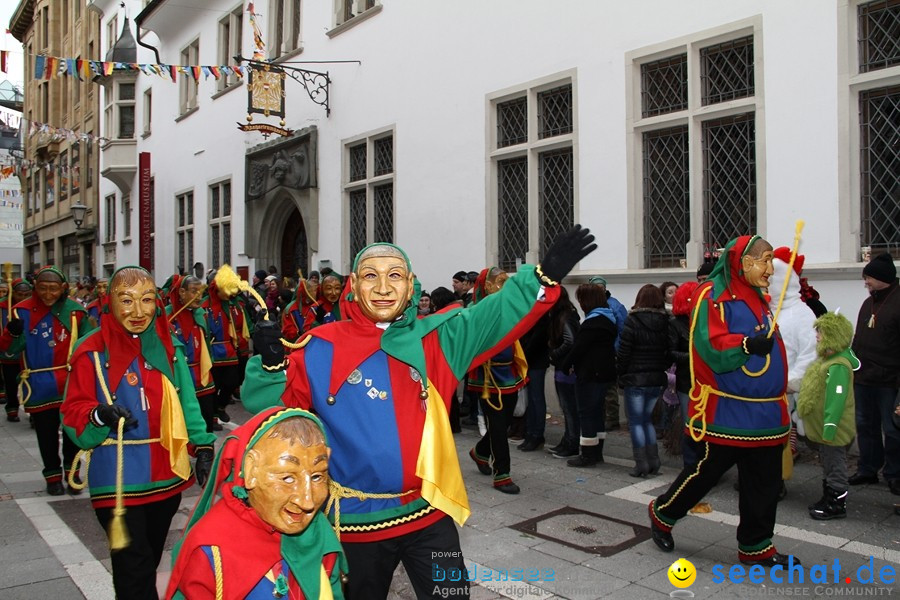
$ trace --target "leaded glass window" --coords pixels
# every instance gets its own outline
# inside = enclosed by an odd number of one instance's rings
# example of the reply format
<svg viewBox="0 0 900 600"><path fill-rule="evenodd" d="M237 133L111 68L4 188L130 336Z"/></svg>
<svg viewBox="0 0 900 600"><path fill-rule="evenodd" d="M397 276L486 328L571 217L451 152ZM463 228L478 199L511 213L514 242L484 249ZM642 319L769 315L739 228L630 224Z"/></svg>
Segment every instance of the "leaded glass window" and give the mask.
<svg viewBox="0 0 900 600"><path fill-rule="evenodd" d="M715 247L722 247L730 240L738 236L754 233L757 228L756 170L755 157L755 118L753 114L744 114L731 117L703 122L702 129L704 224L705 240Z"/></svg>
<svg viewBox="0 0 900 600"><path fill-rule="evenodd" d="M393 184L378 186L374 188L373 215L374 221L373 225L374 229L373 242L393 242Z"/></svg>
<svg viewBox="0 0 900 600"><path fill-rule="evenodd" d="M349 153L350 168L349 181L358 181L366 178L366 167L367 157L366 144L362 143L350 148Z"/></svg>
<svg viewBox="0 0 900 600"><path fill-rule="evenodd" d="M754 95L755 86L753 40L752 36L746 37L702 48L700 52L700 60L702 96L703 106Z"/></svg>
<svg viewBox="0 0 900 600"><path fill-rule="evenodd" d="M573 128L572 101L572 87L570 83L538 94L538 133L540 139L571 133Z"/></svg>
<svg viewBox="0 0 900 600"><path fill-rule="evenodd" d="M678 267L685 256L685 251L690 235L690 192L688 126L667 129L643 133L643 194L644 268Z"/></svg>
<svg viewBox="0 0 900 600"><path fill-rule="evenodd" d="M557 236L571 228L574 223L574 173L572 148L566 148L561 150L541 153L539 157L539 214L540 236L540 255L543 256Z"/></svg>
<svg viewBox="0 0 900 600"><path fill-rule="evenodd" d="M687 54L681 54L676 56L641 64L641 88L642 116L646 118L657 115L686 109L688 100Z"/></svg>
<svg viewBox="0 0 900 600"><path fill-rule="evenodd" d="M366 246L366 189L352 191L350 194L349 207L350 254L352 260L362 248Z"/></svg>
<svg viewBox="0 0 900 600"><path fill-rule="evenodd" d="M497 107L497 146L501 148L526 142L527 138L527 97L522 97L507 102L499 103Z"/></svg>
<svg viewBox="0 0 900 600"><path fill-rule="evenodd" d="M511 272L515 271L517 258L524 261L528 248L528 161L526 156L498 162L498 203L499 267Z"/></svg>
<svg viewBox="0 0 900 600"><path fill-rule="evenodd" d="M373 145L375 157L374 158L374 176L380 176L393 172L393 136L381 138L374 141Z"/></svg>
<svg viewBox="0 0 900 600"><path fill-rule="evenodd" d="M900 64L900 0L879 0L858 5L858 27L859 69L863 73Z"/></svg>
<svg viewBox="0 0 900 600"><path fill-rule="evenodd" d="M886 251L891 253L895 259L900 258L900 85L891 87L865 91L860 94L860 126L861 244L870 247L873 255Z"/></svg>

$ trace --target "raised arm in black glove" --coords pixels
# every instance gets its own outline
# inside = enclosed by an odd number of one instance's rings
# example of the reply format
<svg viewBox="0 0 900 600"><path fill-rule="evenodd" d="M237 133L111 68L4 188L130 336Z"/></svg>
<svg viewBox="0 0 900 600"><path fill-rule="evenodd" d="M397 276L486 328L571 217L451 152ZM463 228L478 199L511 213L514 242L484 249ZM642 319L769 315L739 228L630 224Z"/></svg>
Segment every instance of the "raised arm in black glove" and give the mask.
<svg viewBox="0 0 900 600"><path fill-rule="evenodd" d="M14 318L9 320L6 326L7 331L14 336L18 336L22 334L24 330L24 322L20 319Z"/></svg>
<svg viewBox="0 0 900 600"><path fill-rule="evenodd" d="M594 237L587 228L583 228L579 225L575 225L572 229L558 236L541 260L536 270L536 274L544 285L558 285L577 263L597 248Z"/></svg>
<svg viewBox="0 0 900 600"><path fill-rule="evenodd" d="M107 426L117 430L120 417L125 419L124 430L129 430L137 426L138 422L126 407L114 404L101 404L96 407L92 416L92 420L99 426Z"/></svg>
<svg viewBox="0 0 900 600"><path fill-rule="evenodd" d="M317 305L315 308L315 321L319 323L323 323L327 313L326 309L321 305Z"/></svg>
<svg viewBox="0 0 900 600"><path fill-rule="evenodd" d="M745 353L760 356L767 356L772 350L774 343L774 337L769 337L765 334L760 334L752 337L745 337L743 344Z"/></svg>
<svg viewBox="0 0 900 600"><path fill-rule="evenodd" d="M214 458L214 453L212 448L204 447L196 449L196 460L194 468L195 476L198 484L203 488L208 479L212 469Z"/></svg>
<svg viewBox="0 0 900 600"><path fill-rule="evenodd" d="M256 325L252 338L255 350L260 354L263 367L271 371L283 366L285 353L284 347L280 341L282 334L280 327L273 321L260 320Z"/></svg>

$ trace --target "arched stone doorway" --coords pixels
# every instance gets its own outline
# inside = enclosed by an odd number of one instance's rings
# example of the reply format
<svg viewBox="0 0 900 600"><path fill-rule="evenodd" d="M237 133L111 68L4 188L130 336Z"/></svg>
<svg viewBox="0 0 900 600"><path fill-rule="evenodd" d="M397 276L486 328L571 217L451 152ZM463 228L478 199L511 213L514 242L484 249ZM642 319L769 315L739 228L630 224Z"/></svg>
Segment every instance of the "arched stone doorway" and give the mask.
<svg viewBox="0 0 900 600"><path fill-rule="evenodd" d="M286 223L282 235L280 271L283 277L298 278L298 269L302 269L303 277L309 276L309 260L307 236L302 216L296 208L291 214Z"/></svg>

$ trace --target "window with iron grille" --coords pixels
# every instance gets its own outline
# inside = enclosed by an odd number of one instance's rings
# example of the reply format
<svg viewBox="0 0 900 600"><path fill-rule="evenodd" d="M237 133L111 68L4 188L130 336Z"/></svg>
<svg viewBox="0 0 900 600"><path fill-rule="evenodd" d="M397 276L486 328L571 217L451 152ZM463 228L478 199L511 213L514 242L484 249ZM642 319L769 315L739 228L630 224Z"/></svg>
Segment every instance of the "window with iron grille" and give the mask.
<svg viewBox="0 0 900 600"><path fill-rule="evenodd" d="M368 244L376 242L393 242L395 238L394 225L394 183L395 167L393 130L375 133L363 139L358 139L345 143L345 182L344 190L347 201L347 216L348 230L347 241L348 257L351 262L358 252Z"/></svg>
<svg viewBox="0 0 900 600"><path fill-rule="evenodd" d="M571 133L573 125L572 104L572 87L570 83L553 89L538 93L538 113L537 117L538 123L538 133L540 139Z"/></svg>
<svg viewBox="0 0 900 600"><path fill-rule="evenodd" d="M858 17L858 42L859 70L864 73L900 64L900 0L878 0L861 4L857 7Z"/></svg>
<svg viewBox="0 0 900 600"><path fill-rule="evenodd" d="M751 113L703 123L702 129L704 228L713 248L719 248L735 237L756 231L755 118Z"/></svg>
<svg viewBox="0 0 900 600"><path fill-rule="evenodd" d="M634 76L640 78L640 97L631 98L632 112L639 114L631 128L636 154L628 160L641 174L632 206L641 226L641 257L634 261L644 268L671 268L687 266L690 248L694 249L691 260L701 261L702 249L722 247L733 237L756 232L757 212L755 123L758 99L755 94L756 65L754 59L755 34L748 35L744 30L735 32L733 39L710 44L708 35L699 33L671 50L671 54L660 59L658 46L651 49L653 60L642 61L639 51L631 58ZM692 239L692 231L701 231L702 239ZM653 118L647 125L642 120Z"/></svg>
<svg viewBox="0 0 900 600"><path fill-rule="evenodd" d="M641 64L641 92L642 114L644 118L686 109L688 96L687 55L683 53L676 56Z"/></svg>
<svg viewBox="0 0 900 600"><path fill-rule="evenodd" d="M539 153L539 200L540 248L539 255L543 256L557 236L571 228L574 222L574 173L572 148L566 148L561 150Z"/></svg>
<svg viewBox="0 0 900 600"><path fill-rule="evenodd" d="M536 261L560 232L570 229L575 219L575 169L574 88L572 74L566 73L527 84L517 91L506 92L491 103L493 126L489 147L493 184L488 191L493 202L491 222L496 224L496 239L495 256L489 260L507 271L514 272L519 264Z"/></svg>
<svg viewBox="0 0 900 600"><path fill-rule="evenodd" d="M527 98L523 97L497 104L497 144L499 148L527 142Z"/></svg>
<svg viewBox="0 0 900 600"><path fill-rule="evenodd" d="M687 125L673 128L643 133L643 203L644 209L643 222L645 238L644 249L644 266L649 268L678 267L685 254L685 249L690 237L689 150Z"/></svg>
<svg viewBox="0 0 900 600"><path fill-rule="evenodd" d="M861 92L859 100L860 124L860 194L861 222L860 241L861 245L870 247L873 256L882 252L890 252L895 259L900 259L900 85Z"/></svg>
<svg viewBox="0 0 900 600"><path fill-rule="evenodd" d="M753 36L743 38L702 48L700 54L702 100L703 106L754 95L754 67Z"/></svg>
<svg viewBox="0 0 900 600"><path fill-rule="evenodd" d="M231 264L231 220L232 214L231 181L227 180L208 186L210 207L209 217L210 227L211 266L217 267L226 263ZM184 268L189 268L193 265L193 261L186 264Z"/></svg>
<svg viewBox="0 0 900 600"><path fill-rule="evenodd" d="M194 214L194 199L193 192L188 192L177 195L175 204L176 212L176 248L175 265L176 271L179 267L187 269L193 264L193 236Z"/></svg>

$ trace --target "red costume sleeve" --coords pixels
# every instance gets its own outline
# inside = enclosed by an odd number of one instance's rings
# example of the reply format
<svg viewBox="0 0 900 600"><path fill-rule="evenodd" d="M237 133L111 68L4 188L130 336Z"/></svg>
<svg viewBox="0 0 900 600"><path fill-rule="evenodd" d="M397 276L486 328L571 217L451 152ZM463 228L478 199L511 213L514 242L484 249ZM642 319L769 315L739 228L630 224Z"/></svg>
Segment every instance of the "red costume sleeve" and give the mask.
<svg viewBox="0 0 900 600"><path fill-rule="evenodd" d="M209 559L201 547L196 547L186 559L186 563L181 572L181 577L176 586L169 586L170 591L173 591L173 587L187 599L196 600L214 599L216 597L215 590L215 578L209 563Z"/></svg>
<svg viewBox="0 0 900 600"><path fill-rule="evenodd" d="M311 410L312 404L312 397L308 379L304 365L304 352L302 348L290 354L287 370L287 380L282 398L282 402L286 407L293 408L299 408Z"/></svg>

